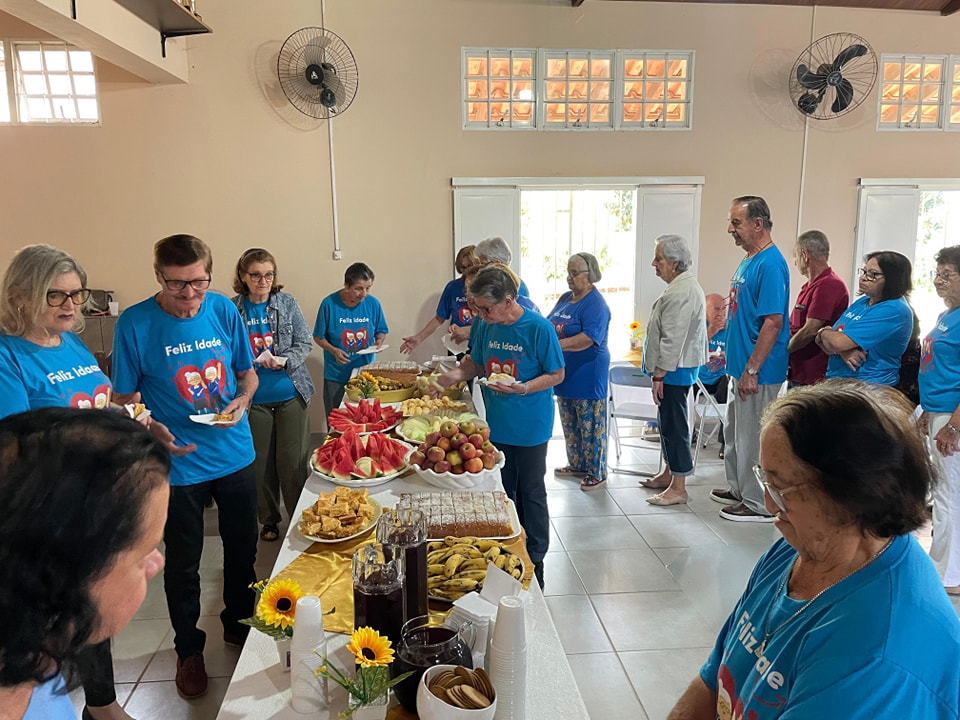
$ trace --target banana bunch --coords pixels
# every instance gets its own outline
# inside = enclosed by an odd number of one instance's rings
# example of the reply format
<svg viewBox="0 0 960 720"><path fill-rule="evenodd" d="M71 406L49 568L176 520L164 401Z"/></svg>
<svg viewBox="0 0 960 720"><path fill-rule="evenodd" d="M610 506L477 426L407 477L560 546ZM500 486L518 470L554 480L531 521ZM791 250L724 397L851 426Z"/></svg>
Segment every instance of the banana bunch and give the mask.
<svg viewBox="0 0 960 720"><path fill-rule="evenodd" d="M523 567L520 557L512 552L501 542L473 537L460 538L448 535L443 541L430 542L427 546L427 583L429 596L452 602L468 592L481 590L489 562L520 580L523 574Z"/></svg>

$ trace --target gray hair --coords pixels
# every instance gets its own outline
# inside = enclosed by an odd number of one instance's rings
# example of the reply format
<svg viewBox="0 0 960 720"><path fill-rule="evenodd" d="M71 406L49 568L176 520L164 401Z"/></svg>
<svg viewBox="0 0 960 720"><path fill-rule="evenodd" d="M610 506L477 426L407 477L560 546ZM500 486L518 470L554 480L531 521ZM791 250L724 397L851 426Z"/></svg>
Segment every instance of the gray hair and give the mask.
<svg viewBox="0 0 960 720"><path fill-rule="evenodd" d="M506 242L500 237L491 237L477 243L475 253L478 258L490 262L500 262L508 265L512 260L512 253Z"/></svg>
<svg viewBox="0 0 960 720"><path fill-rule="evenodd" d="M685 239L677 235L668 234L659 236L654 243L661 247L661 251L665 259L671 262L677 263L677 272L683 272L690 269L692 265L692 256Z"/></svg>
<svg viewBox="0 0 960 720"><path fill-rule="evenodd" d="M570 259L579 259L586 266L588 277L588 281L593 284L599 282L602 278L602 274L600 270L598 262L595 256L589 253L584 252L580 252L572 255Z"/></svg>
<svg viewBox="0 0 960 720"><path fill-rule="evenodd" d="M73 272L79 276L83 288L87 286L87 275L77 261L68 254L56 248L45 245L32 245L23 248L14 256L4 275L0 289L0 327L9 334L21 337L38 328L43 314L47 310L46 294L52 284L62 275ZM78 312L73 328L76 333L83 329L83 314Z"/></svg>
<svg viewBox="0 0 960 720"><path fill-rule="evenodd" d="M811 255L824 260L828 259L830 251L830 245L827 236L822 232L818 230L810 230L803 233L798 237L797 246Z"/></svg>
<svg viewBox="0 0 960 720"><path fill-rule="evenodd" d="M503 268L495 265L481 269L468 287L468 293L475 298L482 299L495 304L501 302L509 297L515 300L518 292L518 288L514 275Z"/></svg>

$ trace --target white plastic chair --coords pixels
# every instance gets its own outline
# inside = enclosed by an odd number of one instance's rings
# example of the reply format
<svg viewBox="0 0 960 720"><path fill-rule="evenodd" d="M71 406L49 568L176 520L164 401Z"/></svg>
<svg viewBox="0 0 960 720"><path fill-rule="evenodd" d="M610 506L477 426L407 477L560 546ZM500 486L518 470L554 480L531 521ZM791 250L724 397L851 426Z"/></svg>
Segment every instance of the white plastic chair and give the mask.
<svg viewBox="0 0 960 720"><path fill-rule="evenodd" d="M653 445L649 443L642 445L624 442L628 438L640 438L628 432L622 439L619 421L657 422L658 416L657 407L652 398L652 379L640 369L630 364L611 365L609 375L609 387L608 420L609 434L613 436L618 466L610 467L610 472L653 477L663 469L663 459L659 444ZM631 468L624 468L619 465L623 446L649 450L656 450L659 456L659 464L657 473L644 472Z"/></svg>
<svg viewBox="0 0 960 720"><path fill-rule="evenodd" d="M719 403L707 390L699 378L697 378L694 403L694 409L698 422L696 449L694 459L694 469L696 467L701 447L706 447L718 434L722 424L726 422L728 403ZM712 426L708 434L704 436L704 427L707 422L711 422Z"/></svg>

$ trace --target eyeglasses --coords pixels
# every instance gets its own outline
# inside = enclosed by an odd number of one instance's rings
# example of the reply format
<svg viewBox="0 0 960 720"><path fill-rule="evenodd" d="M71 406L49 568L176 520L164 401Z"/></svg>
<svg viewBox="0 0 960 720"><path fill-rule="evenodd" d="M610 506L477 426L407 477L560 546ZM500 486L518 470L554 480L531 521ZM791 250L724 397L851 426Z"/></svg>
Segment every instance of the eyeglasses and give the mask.
<svg viewBox="0 0 960 720"><path fill-rule="evenodd" d="M947 271L942 272L940 271L930 271L930 278L934 281L940 280L944 282L949 282L954 278L960 275L960 273Z"/></svg>
<svg viewBox="0 0 960 720"><path fill-rule="evenodd" d="M69 299L73 304L78 306L84 304L91 296L92 290L85 288L80 289L69 293L62 291L55 290L47 291L46 296L46 301L49 306L54 307L62 307Z"/></svg>
<svg viewBox="0 0 960 720"><path fill-rule="evenodd" d="M580 274L584 274L590 272L585 270L586 271L568 271L567 276L567 277L572 279Z"/></svg>
<svg viewBox="0 0 960 720"><path fill-rule="evenodd" d="M274 280L276 276L276 272L269 272L264 274L256 273L246 273L249 278L256 283L266 282L270 283Z"/></svg>
<svg viewBox="0 0 960 720"><path fill-rule="evenodd" d="M760 465L754 465L752 468L756 479L761 488L766 491L777 506L782 512L787 512L784 496L801 488L809 483L802 483L785 488L779 489L770 484L766 477L766 473Z"/></svg>
<svg viewBox="0 0 960 720"><path fill-rule="evenodd" d="M208 289L211 283L210 277L185 281L187 280L173 280L167 279L165 275L161 272L160 274L166 287L172 291L182 291L188 284L193 290L202 291Z"/></svg>
<svg viewBox="0 0 960 720"><path fill-rule="evenodd" d="M500 303L493 303L488 306L484 306L474 301L474 305L478 313L485 315L489 314L493 307Z"/></svg>
<svg viewBox="0 0 960 720"><path fill-rule="evenodd" d="M858 271L858 275L862 277L866 280L870 282L875 282L885 275L881 272L868 270L865 268L859 268Z"/></svg>

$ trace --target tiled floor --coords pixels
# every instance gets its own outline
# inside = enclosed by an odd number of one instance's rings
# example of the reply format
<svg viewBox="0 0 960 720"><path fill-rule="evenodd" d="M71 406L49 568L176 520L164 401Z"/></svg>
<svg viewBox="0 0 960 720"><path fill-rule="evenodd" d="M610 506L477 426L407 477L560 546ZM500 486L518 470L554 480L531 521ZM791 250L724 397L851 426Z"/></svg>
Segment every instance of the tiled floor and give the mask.
<svg viewBox="0 0 960 720"><path fill-rule="evenodd" d="M654 492L639 487L637 476L613 474L604 488L584 493L576 480L553 477L552 468L567 464L561 437L550 441L547 483L553 531L545 566L547 602L592 720L662 720L697 671L713 643L715 635L739 595L758 556L780 535L771 524L731 523L718 518L719 505L708 498L709 489L725 485L723 467L715 444L702 451L696 475L688 480L689 502L686 506L653 507L643 500ZM203 627L208 633L206 664L211 680L208 695L192 703L179 699L174 686L175 660L161 577L151 583L146 601L131 625L115 640L114 653L120 700L137 720L214 719L240 651L221 644L219 620L222 552L217 535L215 513L208 510L205 554L201 563ZM272 568L278 544L261 542L257 566L258 577L266 577ZM640 467L657 461L657 446L651 442L649 450L629 451L622 464ZM73 695L78 712L82 705L82 692Z"/></svg>

